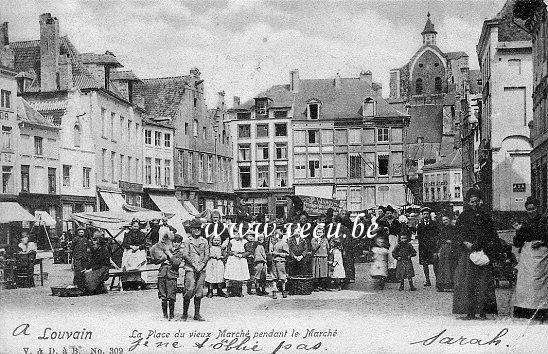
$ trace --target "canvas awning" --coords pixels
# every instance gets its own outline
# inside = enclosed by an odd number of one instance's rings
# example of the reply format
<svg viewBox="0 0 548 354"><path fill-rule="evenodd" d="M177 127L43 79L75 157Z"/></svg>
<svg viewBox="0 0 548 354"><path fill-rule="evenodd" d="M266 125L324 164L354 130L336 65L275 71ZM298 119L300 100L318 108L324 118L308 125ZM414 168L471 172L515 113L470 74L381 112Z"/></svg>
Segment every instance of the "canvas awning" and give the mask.
<svg viewBox="0 0 548 354"><path fill-rule="evenodd" d="M187 210L192 216L197 216L200 214L199 212L190 201L184 201L183 204L184 206Z"/></svg>
<svg viewBox="0 0 548 354"><path fill-rule="evenodd" d="M37 221L40 225L44 225L50 227L56 226L56 221L45 211L35 211L35 217Z"/></svg>
<svg viewBox="0 0 548 354"><path fill-rule="evenodd" d="M149 193L151 199L162 212L174 214L173 218L169 220L169 224L176 228L178 232L182 235L184 234L184 228L183 223L188 220L194 219L194 218L174 195L168 195Z"/></svg>
<svg viewBox="0 0 548 354"><path fill-rule="evenodd" d="M109 230L115 230L120 229L130 224L133 219L138 219L143 222L148 222L152 220L158 220L165 217L169 218L174 214L168 214L161 212L149 210L143 210L145 211L129 212L114 212L110 211L94 212L85 212L72 214L71 218L76 221L83 224Z"/></svg>
<svg viewBox="0 0 548 354"><path fill-rule="evenodd" d="M19 222L24 221L35 222L36 218L22 207L19 203L15 202L0 202L0 223Z"/></svg>
<svg viewBox="0 0 548 354"><path fill-rule="evenodd" d="M110 211L117 212L123 212L123 206L126 202L121 194L119 193L103 191L99 191L100 195Z"/></svg>

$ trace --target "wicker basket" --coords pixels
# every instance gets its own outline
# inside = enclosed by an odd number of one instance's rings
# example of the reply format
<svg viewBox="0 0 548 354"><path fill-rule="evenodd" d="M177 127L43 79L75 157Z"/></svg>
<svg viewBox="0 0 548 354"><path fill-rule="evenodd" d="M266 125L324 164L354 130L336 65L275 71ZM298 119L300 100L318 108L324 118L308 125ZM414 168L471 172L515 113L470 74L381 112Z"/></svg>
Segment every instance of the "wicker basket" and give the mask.
<svg viewBox="0 0 548 354"><path fill-rule="evenodd" d="M313 292L314 284L314 279L311 277L290 277L289 282L290 287L289 292L290 295L309 295Z"/></svg>

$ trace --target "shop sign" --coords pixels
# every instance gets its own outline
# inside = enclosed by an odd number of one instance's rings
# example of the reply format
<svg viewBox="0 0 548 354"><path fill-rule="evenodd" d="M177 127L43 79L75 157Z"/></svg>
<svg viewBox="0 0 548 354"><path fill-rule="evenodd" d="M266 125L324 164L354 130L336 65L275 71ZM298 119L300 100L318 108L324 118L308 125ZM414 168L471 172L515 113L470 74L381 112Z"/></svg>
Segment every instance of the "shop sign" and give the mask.
<svg viewBox="0 0 548 354"><path fill-rule="evenodd" d="M141 184L127 182L123 181L119 181L119 188L124 191L135 192L139 193L143 192L143 185Z"/></svg>
<svg viewBox="0 0 548 354"><path fill-rule="evenodd" d="M340 209L340 201L336 200L316 197L310 196L305 196L299 195L296 197L299 197L303 203L303 208L308 214L312 215L316 215L325 214L330 207L337 213Z"/></svg>

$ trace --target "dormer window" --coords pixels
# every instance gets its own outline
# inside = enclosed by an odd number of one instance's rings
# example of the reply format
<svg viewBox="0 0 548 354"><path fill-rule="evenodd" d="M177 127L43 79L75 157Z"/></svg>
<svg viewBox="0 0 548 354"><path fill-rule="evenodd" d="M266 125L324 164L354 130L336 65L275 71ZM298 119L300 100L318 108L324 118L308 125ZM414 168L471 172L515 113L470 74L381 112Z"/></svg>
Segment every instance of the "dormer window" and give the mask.
<svg viewBox="0 0 548 354"><path fill-rule="evenodd" d="M268 99L266 98L257 99L259 98L255 99L255 107L256 115L266 116L268 113Z"/></svg>
<svg viewBox="0 0 548 354"><path fill-rule="evenodd" d="M319 102L309 102L307 108L307 115L308 119L312 119L316 120L319 119L319 112L320 106Z"/></svg>
<svg viewBox="0 0 548 354"><path fill-rule="evenodd" d="M363 105L363 116L366 117L374 117L376 112L375 113L376 108L375 106L376 102L371 98L368 98L364 100Z"/></svg>

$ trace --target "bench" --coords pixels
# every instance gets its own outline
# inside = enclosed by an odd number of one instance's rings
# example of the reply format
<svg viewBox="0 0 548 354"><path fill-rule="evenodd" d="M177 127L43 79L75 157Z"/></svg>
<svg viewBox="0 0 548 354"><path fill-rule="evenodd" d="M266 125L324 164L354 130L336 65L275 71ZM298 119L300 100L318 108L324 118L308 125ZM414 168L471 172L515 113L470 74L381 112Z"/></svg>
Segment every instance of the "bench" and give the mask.
<svg viewBox="0 0 548 354"><path fill-rule="evenodd" d="M122 276L129 275L138 275L140 276L142 272L158 271L158 269L152 269L130 270L122 271L124 270L111 269L109 272L109 278L112 278L110 286L110 290L111 290L115 287L114 283L117 277L119 285L118 288L120 291L124 291L121 279Z"/></svg>

